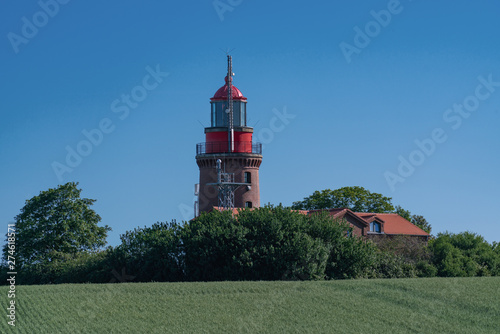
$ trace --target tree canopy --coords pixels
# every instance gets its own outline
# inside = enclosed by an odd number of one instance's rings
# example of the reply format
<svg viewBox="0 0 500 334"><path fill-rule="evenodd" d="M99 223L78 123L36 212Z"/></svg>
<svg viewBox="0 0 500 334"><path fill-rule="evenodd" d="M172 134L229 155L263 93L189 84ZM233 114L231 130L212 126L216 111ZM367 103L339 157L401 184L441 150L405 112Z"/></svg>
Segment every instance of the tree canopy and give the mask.
<svg viewBox="0 0 500 334"><path fill-rule="evenodd" d="M229 211L204 213L189 222L156 223L149 227L137 228L122 235L120 245L99 252L59 253L56 259L27 266L20 277L19 284L76 283L91 282L100 283L134 281L139 282L159 281L304 280L358 278L388 278L450 276L477 276L500 275L500 247L498 243L489 244L480 236L467 232L455 235L448 233L440 234L428 244L407 236L402 236L378 239L376 243L354 235L350 226L346 221L334 219L328 212L318 212L308 215L280 206L274 207L269 205L261 208L240 210L236 216ZM0 266L0 270L5 277L8 269Z"/></svg>
<svg viewBox="0 0 500 334"><path fill-rule="evenodd" d="M438 234L437 238L429 243L429 247L433 254L433 261L438 271L438 275L445 277L487 276L500 274L500 252L496 244L490 245L482 236L469 232L464 232L457 234L447 232Z"/></svg>
<svg viewBox="0 0 500 334"><path fill-rule="evenodd" d="M19 266L49 262L66 254L75 254L79 252L97 250L106 244L107 232L111 230L108 226L98 226L101 218L90 206L96 201L92 199L80 198L81 189L77 189L78 183L70 182L53 189L43 191L37 196L27 200L19 215L15 216L16 236L16 259ZM9 248L4 246L3 252L5 258Z"/></svg>
<svg viewBox="0 0 500 334"><path fill-rule="evenodd" d="M409 221L413 220L412 219L412 216L410 211L408 210L406 210L399 205L397 205L394 212L398 214L400 216L404 218Z"/></svg>
<svg viewBox="0 0 500 334"><path fill-rule="evenodd" d="M410 222L412 223L426 232L430 234L432 229L431 225L427 221L422 215L412 215L411 218Z"/></svg>
<svg viewBox="0 0 500 334"><path fill-rule="evenodd" d="M334 190L327 189L320 191L315 191L312 195L305 198L301 201L294 202L292 205L292 209L301 210L311 210L337 208L347 208L356 212L364 212L383 213L394 212L395 209L391 202L392 199L377 193L373 193L359 186L355 186L351 187L345 187Z"/></svg>
<svg viewBox="0 0 500 334"><path fill-rule="evenodd" d="M275 207L267 206L252 210L241 210L237 216L233 216L230 211L204 213L184 226L181 232L182 246L187 280L205 281L218 280L279 280L353 278L365 276L374 260L375 246L361 238L352 235L352 229L347 222L334 220L327 212L313 215L304 215L281 206Z"/></svg>

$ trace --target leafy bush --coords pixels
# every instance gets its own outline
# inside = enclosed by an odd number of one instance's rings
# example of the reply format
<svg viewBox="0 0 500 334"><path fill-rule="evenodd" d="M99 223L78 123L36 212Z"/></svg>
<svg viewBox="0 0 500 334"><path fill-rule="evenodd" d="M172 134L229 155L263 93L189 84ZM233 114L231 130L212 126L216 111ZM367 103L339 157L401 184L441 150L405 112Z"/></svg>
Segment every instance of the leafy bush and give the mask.
<svg viewBox="0 0 500 334"><path fill-rule="evenodd" d="M122 242L114 251L112 264L114 268L118 270L123 269L129 275L134 277L134 281L178 281L183 280L183 263L181 254L179 253L180 249L178 233L180 227L174 220L170 224L158 222L150 227L137 228L120 236Z"/></svg>
<svg viewBox="0 0 500 334"><path fill-rule="evenodd" d="M422 261L428 261L431 257L431 253L426 242L419 238L412 237L412 236L399 235L397 236L382 236L376 239L375 242L378 247L381 251L400 256L407 262L415 263Z"/></svg>
<svg viewBox="0 0 500 334"><path fill-rule="evenodd" d="M53 261L28 265L19 270L18 275L19 284L48 284L71 283L84 283L88 282L101 283L109 282L110 278L110 272L106 268L107 258L112 249L111 247L104 251L91 253L83 252L75 254L59 253L61 252L51 254Z"/></svg>
<svg viewBox="0 0 500 334"><path fill-rule="evenodd" d="M307 216L280 206L276 207L266 207L253 210L241 210L235 218L230 212L217 212L205 213L182 228L182 243L185 256L186 276L189 280L264 280L297 279L350 278L364 276L370 264L370 252L374 250L372 244L353 236L347 237L352 231L347 223L333 220L326 212Z"/></svg>
<svg viewBox="0 0 500 334"><path fill-rule="evenodd" d="M419 261L416 265L417 275L419 277L434 277L436 276L438 271L436 267L431 263L429 261L421 260L423 261Z"/></svg>
<svg viewBox="0 0 500 334"><path fill-rule="evenodd" d="M345 279L365 277L369 276L372 267L375 265L377 260L376 255L377 250L374 244L370 241L351 235L352 236L339 238L332 242L332 248L327 269L327 274L328 278L337 279Z"/></svg>
<svg viewBox="0 0 500 334"><path fill-rule="evenodd" d="M205 213L181 226L175 222L154 224L150 227L138 228L121 235L121 245L96 252L65 253L52 250L48 255L48 260L24 266L19 270L18 283L23 284L77 283L91 282L100 283L128 281L206 281L235 280L304 280L366 278L395 278L445 276L477 276L500 275L500 246L495 243L491 246L480 236L467 232L459 234L442 233L427 246L414 238L406 237L381 238L374 242L352 235L352 229L347 222L335 220L326 212L318 212L312 215L304 215L286 208L269 206L252 210L245 209L233 216L230 211ZM3 275L7 272L5 262L0 269Z"/></svg>
<svg viewBox="0 0 500 334"><path fill-rule="evenodd" d="M389 252L378 251L375 256L375 260L368 277L371 278L410 278L417 277L419 272L418 271L415 264L406 260L403 256L393 254Z"/></svg>
<svg viewBox="0 0 500 334"><path fill-rule="evenodd" d="M325 244L318 239L307 235L307 217L298 213L279 207L272 209L267 207L253 210L243 210L234 218L229 211L221 212L215 211L203 214L183 227L182 234L183 251L185 252L186 276L189 280L267 280L323 278L328 251Z"/></svg>
<svg viewBox="0 0 500 334"><path fill-rule="evenodd" d="M432 261L438 271L438 276L451 277L462 277L499 275L500 257L497 244L491 245L485 241L483 237L469 232L454 234L446 232L438 234L438 237L430 242L429 246L433 253Z"/></svg>

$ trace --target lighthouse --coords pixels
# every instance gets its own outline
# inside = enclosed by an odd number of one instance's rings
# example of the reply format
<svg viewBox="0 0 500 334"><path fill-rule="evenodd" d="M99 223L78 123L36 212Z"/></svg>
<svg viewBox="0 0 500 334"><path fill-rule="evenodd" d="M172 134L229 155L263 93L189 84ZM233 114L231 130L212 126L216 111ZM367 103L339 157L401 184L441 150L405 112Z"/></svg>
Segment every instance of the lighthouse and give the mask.
<svg viewBox="0 0 500 334"><path fill-rule="evenodd" d="M262 145L253 141L253 128L247 125L247 99L237 87L233 86L232 57L228 55L228 70L225 80L225 84L219 88L210 100L211 108L210 118L211 126L205 128L205 142L196 145L196 161L200 171L199 183L195 188L195 193L198 197L195 207L195 217L201 212L211 211L215 206L221 209L244 208L260 207L259 170L262 159Z"/></svg>

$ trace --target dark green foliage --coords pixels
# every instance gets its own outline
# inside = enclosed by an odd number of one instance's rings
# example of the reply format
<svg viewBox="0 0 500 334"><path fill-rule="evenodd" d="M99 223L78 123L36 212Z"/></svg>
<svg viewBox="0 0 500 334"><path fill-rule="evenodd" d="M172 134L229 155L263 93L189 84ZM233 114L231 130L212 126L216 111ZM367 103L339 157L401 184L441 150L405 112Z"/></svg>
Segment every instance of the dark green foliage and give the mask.
<svg viewBox="0 0 500 334"><path fill-rule="evenodd" d="M434 277L436 276L438 271L436 267L431 263L430 262L425 260L420 260L422 261L417 262L416 266L417 272L418 277Z"/></svg>
<svg viewBox="0 0 500 334"><path fill-rule="evenodd" d="M412 223L426 232L430 234L432 229L431 225L427 221L423 216L419 215L412 215L410 222Z"/></svg>
<svg viewBox="0 0 500 334"><path fill-rule="evenodd" d="M213 212L202 215L185 226L182 233L183 249L185 253L186 277L191 280L245 280L320 279L325 277L332 250L337 239L344 239L349 229L346 224L335 222L326 214L308 216L280 207L268 207L252 210L241 210L237 217L232 217L230 212Z"/></svg>
<svg viewBox="0 0 500 334"><path fill-rule="evenodd" d="M332 248L326 273L329 278L339 279L367 277L369 275L371 267L377 262L375 245L371 242L355 236L337 238L336 240L332 241Z"/></svg>
<svg viewBox="0 0 500 334"><path fill-rule="evenodd" d="M381 251L402 257L405 261L414 263L415 264L420 261L429 261L431 257L431 252L427 245L426 239L417 238L410 236L398 235L396 236L381 236L375 240L378 247Z"/></svg>
<svg viewBox="0 0 500 334"><path fill-rule="evenodd" d="M174 220L170 224L158 222L150 227L137 228L120 236L122 243L114 251L115 260L111 261L115 270L120 270L124 269L126 273L134 277L134 281L179 281L183 280L183 259L180 253L179 231L180 227Z"/></svg>
<svg viewBox="0 0 500 334"><path fill-rule="evenodd" d="M61 253L73 256L80 252L95 251L105 245L107 232L111 230L107 225L102 227L97 226L101 219L90 207L96 200L80 198L81 190L77 189L77 183L70 182L53 189L42 191L39 195L27 200L19 215L15 217L16 237L16 265L18 269L26 265L49 263L54 260L61 260ZM6 259L8 249L6 244L3 249L4 259Z"/></svg>
<svg viewBox="0 0 500 334"><path fill-rule="evenodd" d="M427 245L427 242L423 239L407 236L399 235L401 236L382 236L375 240L379 250L376 264L373 268L372 277L383 278L387 278L404 277L408 278L413 277L432 277L436 275L437 269L429 262L431 258L431 252Z"/></svg>
<svg viewBox="0 0 500 334"><path fill-rule="evenodd" d="M372 271L370 274L370 278L410 278L417 277L418 271L415 264L411 261L407 261L403 256L394 254L389 252L380 252L382 251L376 253L376 259L374 264L372 267Z"/></svg>
<svg viewBox="0 0 500 334"><path fill-rule="evenodd" d="M326 189L321 191L315 191L311 196L307 197L302 201L294 202L292 206L293 209L310 210L337 208L348 208L355 212L365 212L382 213L393 212L394 208L391 202L391 198L377 193L373 193L359 186L354 186L352 187L345 187L335 190Z"/></svg>
<svg viewBox="0 0 500 334"><path fill-rule="evenodd" d="M485 241L483 237L469 232L464 232L459 234L445 233L440 233L436 239L431 241L429 246L433 253L432 261L438 271L438 276L451 277L482 276L500 275L500 255L497 249L499 247L495 244L491 245Z"/></svg>
<svg viewBox="0 0 500 334"><path fill-rule="evenodd" d="M39 260L19 268L18 284L78 283L91 282L97 283L120 282L255 280L307 280L365 278L400 278L446 276L487 276L500 274L500 246L496 243L489 245L482 237L467 232L456 235L448 233L441 234L428 245L423 239L401 236L376 238L376 243L353 235L348 222L335 220L326 212L317 212L311 215L305 215L280 206L276 207L268 206L252 210L241 210L235 217L229 211L204 213L199 217L182 225L175 223L155 223L151 227L137 228L122 235L120 245L101 251L65 251L52 250L44 261ZM8 269L3 266L0 270L4 276Z"/></svg>
<svg viewBox="0 0 500 334"><path fill-rule="evenodd" d="M49 284L72 283L84 283L88 282L101 283L109 283L111 276L111 270L108 265L109 258L112 248L108 248L107 250L93 253L83 252L75 254L60 253L56 254L50 262L44 263L38 263L24 266L18 273L18 279L20 284Z"/></svg>
<svg viewBox="0 0 500 334"><path fill-rule="evenodd" d="M394 212L398 214L400 216L404 218L409 221L411 221L411 212L408 210L406 210L399 205L397 205Z"/></svg>
<svg viewBox="0 0 500 334"><path fill-rule="evenodd" d="M244 276L245 268L252 266L249 253L244 251L244 244L245 228L240 224L234 220L230 212L221 212L215 211L210 213L204 213L199 217L187 224L182 231L182 241L186 267L186 277L190 280L224 280L237 279L238 276Z"/></svg>
<svg viewBox="0 0 500 334"><path fill-rule="evenodd" d="M372 253L376 250L372 243L352 235L352 230L346 222L333 220L325 211L309 216L279 206L240 211L234 218L229 211L205 213L182 226L175 224L157 223L150 227L138 228L121 236L122 244L103 252L90 254L84 253L72 254L58 253L49 263L39 263L27 266L23 274L23 284L34 284L80 282L109 282L123 270L129 281L175 281L254 280L307 280L366 277L374 260Z"/></svg>

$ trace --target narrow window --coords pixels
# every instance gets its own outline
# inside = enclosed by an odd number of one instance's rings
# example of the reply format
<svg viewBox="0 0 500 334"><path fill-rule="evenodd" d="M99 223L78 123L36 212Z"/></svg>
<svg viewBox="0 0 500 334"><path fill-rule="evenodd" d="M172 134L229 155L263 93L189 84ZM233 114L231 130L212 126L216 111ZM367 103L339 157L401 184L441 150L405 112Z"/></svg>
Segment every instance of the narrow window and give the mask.
<svg viewBox="0 0 500 334"><path fill-rule="evenodd" d="M245 172L244 175L244 183L251 183L251 173L249 172Z"/></svg>
<svg viewBox="0 0 500 334"><path fill-rule="evenodd" d="M246 208L252 208L252 202L246 202L245 205Z"/></svg>
<svg viewBox="0 0 500 334"><path fill-rule="evenodd" d="M241 106L241 124L242 126L246 126L246 103L242 103Z"/></svg>
<svg viewBox="0 0 500 334"><path fill-rule="evenodd" d="M380 233L381 231L381 227L380 223L376 222L371 222L370 225L370 231L373 232Z"/></svg>
<svg viewBox="0 0 500 334"><path fill-rule="evenodd" d="M241 106L241 102L236 102L234 103L233 104L233 120L234 126L241 126L241 114L240 110Z"/></svg>
<svg viewBox="0 0 500 334"><path fill-rule="evenodd" d="M212 103L211 124L212 127L215 127L216 125L216 104L214 103Z"/></svg>

